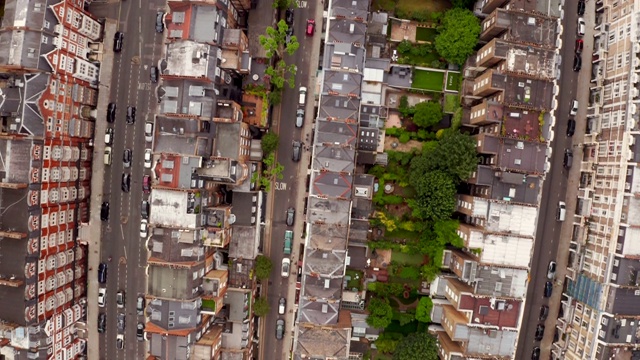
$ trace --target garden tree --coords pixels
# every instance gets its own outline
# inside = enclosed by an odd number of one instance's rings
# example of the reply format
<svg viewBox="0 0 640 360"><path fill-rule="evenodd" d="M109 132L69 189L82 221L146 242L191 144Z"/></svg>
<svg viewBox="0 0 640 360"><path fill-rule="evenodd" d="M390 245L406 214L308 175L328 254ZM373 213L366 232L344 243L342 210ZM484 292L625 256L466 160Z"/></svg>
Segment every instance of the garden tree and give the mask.
<svg viewBox="0 0 640 360"><path fill-rule="evenodd" d="M274 86L275 90L282 90L286 82L290 88L294 88L295 84L295 75L297 71L297 68L295 64L287 65L284 60L279 60L276 64L275 68L271 65L265 70L265 74L268 78L269 82Z"/></svg>
<svg viewBox="0 0 640 360"><path fill-rule="evenodd" d="M449 218L455 209L456 203L455 194L456 196L456 187L449 175L441 171L435 171L423 173L421 177L414 174L412 183L417 193L415 198L407 201L412 210L412 215L417 218L429 221L434 221Z"/></svg>
<svg viewBox="0 0 640 360"><path fill-rule="evenodd" d="M253 309L254 314L259 317L264 316L268 314L270 310L270 307L268 302L266 298L262 297L260 297L255 300L254 304Z"/></svg>
<svg viewBox="0 0 640 360"><path fill-rule="evenodd" d="M415 310L411 309L410 309L405 312L396 312L394 315L394 319L398 320L400 326L403 326L408 324L416 320L416 315Z"/></svg>
<svg viewBox="0 0 640 360"><path fill-rule="evenodd" d="M274 132L268 132L262 136L261 142L261 146L263 153L263 157L265 157L274 152L277 148L279 144L279 136Z"/></svg>
<svg viewBox="0 0 640 360"><path fill-rule="evenodd" d="M409 106L408 99L409 98L405 95L404 95L400 97L399 105L398 106L398 110L404 118L405 117L409 117L414 115L415 111L415 107ZM410 44L408 41L406 42Z"/></svg>
<svg viewBox="0 0 640 360"><path fill-rule="evenodd" d="M439 54L449 62L458 65L462 65L473 52L476 45L481 28L478 18L470 10L458 8L447 10L442 20L438 35L435 40L435 47Z"/></svg>
<svg viewBox="0 0 640 360"><path fill-rule="evenodd" d="M393 317L393 311L387 300L376 297L371 298L367 307L369 314L366 320L367 324L375 328L384 328L388 326L391 322Z"/></svg>
<svg viewBox="0 0 640 360"><path fill-rule="evenodd" d="M266 28L266 35L259 35L259 42L266 52L266 56L269 58L276 56L281 59L285 52L292 56L299 47L299 44L296 36L291 36L289 42L286 42L287 32L289 27L284 20L281 20L277 23L275 28L270 26Z"/></svg>
<svg viewBox="0 0 640 360"><path fill-rule="evenodd" d="M421 155L415 157L411 162L410 178L412 183L416 181L423 174L436 170L442 171L450 176L452 180L457 182L467 180L472 173L476 169L478 162L476 147L476 143L469 135L449 130L451 131L445 131L441 139L436 144L423 145L423 151Z"/></svg>
<svg viewBox="0 0 640 360"><path fill-rule="evenodd" d="M419 103L415 106L415 112L413 116L413 122L417 125L421 127L426 128L431 127L437 124L442 120L443 114L441 105L439 103L430 101L427 101Z"/></svg>
<svg viewBox="0 0 640 360"><path fill-rule="evenodd" d="M396 219L392 217L387 217L387 214L381 211L380 212L376 212L376 217L385 228L387 231L391 232L396 230L397 226ZM378 190L382 192L382 189Z"/></svg>
<svg viewBox="0 0 640 360"><path fill-rule="evenodd" d="M435 222L433 226L433 231L436 235L436 239L443 247L443 248L447 245L452 245L458 248L462 248L464 244L462 238L457 234L457 230L459 226L459 222L457 220L449 219L443 219Z"/></svg>
<svg viewBox="0 0 640 360"><path fill-rule="evenodd" d="M439 360L436 338L426 332L418 332L410 334L399 341L392 357L393 360Z"/></svg>
<svg viewBox="0 0 640 360"><path fill-rule="evenodd" d="M474 0L452 0L451 2L454 8L469 9L471 9L471 7L474 3Z"/></svg>
<svg viewBox="0 0 640 360"><path fill-rule="evenodd" d="M272 264L271 260L267 257L262 255L257 255L255 262L255 274L258 280L262 281L268 279L270 275L272 268Z"/></svg>
<svg viewBox="0 0 640 360"><path fill-rule="evenodd" d="M416 309L415 319L421 322L427 323L431 323L430 313L432 309L433 305L432 299L427 296L422 296L420 300Z"/></svg>
<svg viewBox="0 0 640 360"><path fill-rule="evenodd" d="M390 353L394 351L398 344L401 339L402 341L403 335L400 333L390 332L386 332L381 333L379 337L375 341L376 348L380 351L384 353Z"/></svg>
<svg viewBox="0 0 640 360"><path fill-rule="evenodd" d="M297 8L297 1L295 0L275 0L272 5L273 5L273 8L281 10L284 10L288 8Z"/></svg>

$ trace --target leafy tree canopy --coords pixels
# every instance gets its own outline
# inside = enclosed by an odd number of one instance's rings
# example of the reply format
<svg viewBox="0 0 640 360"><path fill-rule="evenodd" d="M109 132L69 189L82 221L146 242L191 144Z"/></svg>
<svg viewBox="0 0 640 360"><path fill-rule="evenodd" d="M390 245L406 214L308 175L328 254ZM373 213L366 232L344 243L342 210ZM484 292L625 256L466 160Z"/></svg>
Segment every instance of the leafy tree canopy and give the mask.
<svg viewBox="0 0 640 360"><path fill-rule="evenodd" d="M412 214L417 218L429 221L435 221L449 218L455 209L456 203L455 195L456 191L455 185L451 179L446 173L437 170L424 173L422 176L412 176L412 183L417 193L416 198L408 201L409 206L412 208Z"/></svg>
<svg viewBox="0 0 640 360"><path fill-rule="evenodd" d="M459 226L459 222L457 220L447 219L443 219L435 222L433 226L433 230L436 236L437 242L443 246L443 247L449 244L459 248L463 247L463 241L457 233L457 230Z"/></svg>
<svg viewBox="0 0 640 360"><path fill-rule="evenodd" d="M480 23L478 19L470 10L458 8L454 8L447 11L443 17L439 35L435 38L435 47L439 54L451 63L462 65L473 52L478 40L481 29Z"/></svg>
<svg viewBox="0 0 640 360"><path fill-rule="evenodd" d="M421 155L414 157L411 164L410 180L415 183L421 175L431 171L438 170L448 174L456 182L467 180L472 173L476 169L478 162L476 147L476 143L469 135L460 133L456 131L445 131L441 139L435 145L430 141L428 146L423 146L423 151Z"/></svg>
<svg viewBox="0 0 640 360"><path fill-rule="evenodd" d="M265 157L274 152L277 148L279 144L279 136L274 132L269 132L265 134L264 135L261 140L261 146L263 153Z"/></svg>
<svg viewBox="0 0 640 360"><path fill-rule="evenodd" d="M393 354L392 360L439 360L436 338L426 332L419 332L417 333L413 333L402 339L398 344Z"/></svg>
<svg viewBox="0 0 640 360"><path fill-rule="evenodd" d="M255 300L253 310L254 314L259 317L264 316L268 314L270 310L270 307L266 298L262 297L260 297Z"/></svg>
<svg viewBox="0 0 640 360"><path fill-rule="evenodd" d="M393 317L393 311L391 307L386 299L384 300L380 298L374 297L371 298L367 307L369 314L367 318L367 324L375 328L384 328L388 326L391 322Z"/></svg>
<svg viewBox="0 0 640 360"><path fill-rule="evenodd" d="M270 58L274 56L282 57L284 49L291 56L300 47L296 36L291 36L289 42L286 41L287 33L289 27L284 20L281 20L277 23L275 28L270 26L266 28L266 35L259 35L259 42L266 52L266 56Z"/></svg>
<svg viewBox="0 0 640 360"><path fill-rule="evenodd" d="M258 280L265 280L269 278L272 268L272 264L271 260L267 257L262 255L256 256L255 269L255 273Z"/></svg>
<svg viewBox="0 0 640 360"><path fill-rule="evenodd" d="M388 332L384 331L386 332L381 333L379 337L375 340L376 348L380 351L384 353L390 353L394 351L397 346L398 342L403 338L403 334L392 332Z"/></svg>
<svg viewBox="0 0 640 360"><path fill-rule="evenodd" d="M413 118L413 122L417 125L421 127L426 128L431 127L437 124L442 120L443 114L441 105L439 103L430 101L427 101L419 103L415 106L415 112Z"/></svg>
<svg viewBox="0 0 640 360"><path fill-rule="evenodd" d="M420 300L416 309L416 313L415 317L418 321L426 323L430 323L431 321L430 315L433 305L432 299L426 296L422 296Z"/></svg>

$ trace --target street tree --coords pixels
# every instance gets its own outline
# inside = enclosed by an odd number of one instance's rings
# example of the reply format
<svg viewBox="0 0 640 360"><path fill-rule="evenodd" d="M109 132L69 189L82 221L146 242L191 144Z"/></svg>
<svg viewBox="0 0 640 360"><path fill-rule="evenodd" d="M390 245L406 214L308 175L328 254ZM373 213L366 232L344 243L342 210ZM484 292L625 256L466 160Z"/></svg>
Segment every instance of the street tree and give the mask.
<svg viewBox="0 0 640 360"><path fill-rule="evenodd" d="M424 296L420 298L418 305L416 309L415 319L421 322L427 323L431 322L430 314L433 307L433 303L431 298L427 296Z"/></svg>
<svg viewBox="0 0 640 360"><path fill-rule="evenodd" d="M386 299L376 297L371 298L367 307L369 314L366 321L371 326L375 328L385 328L391 323L393 315L393 311L390 305Z"/></svg>
<svg viewBox="0 0 640 360"><path fill-rule="evenodd" d="M255 300L253 310L254 314L259 317L267 315L270 311L270 306L266 298L262 297L260 297Z"/></svg>
<svg viewBox="0 0 640 360"><path fill-rule="evenodd" d="M295 88L295 75L297 71L297 68L295 64L287 65L284 60L279 60L274 67L270 65L265 71L265 75L267 75L270 83L274 86L274 90L280 91L284 88L285 82L291 88Z"/></svg>
<svg viewBox="0 0 640 360"><path fill-rule="evenodd" d="M277 148L279 144L279 136L274 132L268 132L262 136L261 142L261 146L263 153L263 157L265 157L274 152Z"/></svg>
<svg viewBox="0 0 640 360"><path fill-rule="evenodd" d="M255 263L255 274L258 280L262 281L269 278L273 267L271 260L267 257L263 255L257 255Z"/></svg>
<svg viewBox="0 0 640 360"><path fill-rule="evenodd" d="M274 9L283 10L290 8L297 8L298 4L296 0L275 0L272 5Z"/></svg>
<svg viewBox="0 0 640 360"><path fill-rule="evenodd" d="M274 56L281 59L285 52L290 55L293 55L300 45L296 36L291 36L288 43L287 40L287 34L289 27L284 20L281 20L277 23L275 28L270 26L266 27L266 35L259 35L259 42L266 52L266 56L270 58Z"/></svg>
<svg viewBox="0 0 640 360"><path fill-rule="evenodd" d="M413 121L416 125L420 127L427 128L431 127L437 124L441 121L443 116L442 107L439 103L430 101L423 101L425 102L418 103L415 107L415 112L413 116Z"/></svg>
<svg viewBox="0 0 640 360"><path fill-rule="evenodd" d="M410 178L411 182L416 182L421 175L431 171L437 170L445 173L450 176L453 181L457 182L467 180L477 166L478 160L476 149L476 143L469 135L461 133L457 131L449 130L444 132L442 138L435 143L429 142L429 146L423 146L422 154L413 158L410 169Z"/></svg>
<svg viewBox="0 0 640 360"><path fill-rule="evenodd" d="M435 47L439 54L449 62L458 65L462 65L473 52L478 40L481 29L480 23L477 17L469 10L461 8L454 8L447 11L442 20L438 35L435 40Z"/></svg>
<svg viewBox="0 0 640 360"><path fill-rule="evenodd" d="M439 358L436 338L426 332L419 332L410 334L399 341L392 357L393 360L438 360Z"/></svg>
<svg viewBox="0 0 640 360"><path fill-rule="evenodd" d="M441 171L431 171L419 176L413 176L412 184L416 191L416 198L407 201L412 210L412 213L416 218L428 221L437 221L443 219L449 218L455 209L456 203L456 187L450 176Z"/></svg>

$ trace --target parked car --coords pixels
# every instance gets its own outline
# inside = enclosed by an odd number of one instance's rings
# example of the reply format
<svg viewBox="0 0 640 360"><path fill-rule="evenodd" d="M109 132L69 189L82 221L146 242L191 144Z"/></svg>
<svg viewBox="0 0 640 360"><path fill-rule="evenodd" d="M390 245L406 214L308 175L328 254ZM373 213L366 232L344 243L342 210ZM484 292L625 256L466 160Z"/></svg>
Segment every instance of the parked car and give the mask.
<svg viewBox="0 0 640 360"><path fill-rule="evenodd" d="M539 321L545 321L548 315L549 311L549 307L546 305L542 305L540 309L539 317Z"/></svg>
<svg viewBox="0 0 640 360"><path fill-rule="evenodd" d="M152 142L153 138L153 123L151 122L146 122L145 125L145 141L148 142Z"/></svg>
<svg viewBox="0 0 640 360"><path fill-rule="evenodd" d="M105 263L100 263L98 269L98 279L99 283L104 284L106 283L107 277L107 264Z"/></svg>
<svg viewBox="0 0 640 360"><path fill-rule="evenodd" d="M296 121L295 126L299 128L301 128L304 124L304 119L305 113L304 109L300 108L298 108L296 112Z"/></svg>
<svg viewBox="0 0 640 360"><path fill-rule="evenodd" d="M285 321L282 319L278 319L276 322L276 339L278 340L282 340L284 335L285 327Z"/></svg>
<svg viewBox="0 0 640 360"><path fill-rule="evenodd" d="M136 304L137 315L143 315L144 310L145 306L145 297L142 295L138 295L137 299Z"/></svg>
<svg viewBox="0 0 640 360"><path fill-rule="evenodd" d="M98 317L98 332L100 333L104 333L106 330L106 313L100 313Z"/></svg>
<svg viewBox="0 0 640 360"><path fill-rule="evenodd" d="M577 72L581 70L582 60L580 55L579 54L575 54L574 57L573 70Z"/></svg>
<svg viewBox="0 0 640 360"><path fill-rule="evenodd" d="M130 149L125 149L123 153L123 164L125 168L129 168L131 167L132 155L132 150Z"/></svg>
<svg viewBox="0 0 640 360"><path fill-rule="evenodd" d="M586 26L584 19L581 17L579 17L577 21L577 35L581 37L584 36L585 32Z"/></svg>
<svg viewBox="0 0 640 360"><path fill-rule="evenodd" d="M130 189L130 174L126 173L123 173L122 175L121 186L122 191L126 193L129 193Z"/></svg>
<svg viewBox="0 0 640 360"><path fill-rule="evenodd" d="M570 115L573 116L575 116L577 113L579 106L579 105L578 101L574 99L573 101L572 99L571 106Z"/></svg>
<svg viewBox="0 0 640 360"><path fill-rule="evenodd" d="M577 54L581 54L584 46L584 42L583 39L576 39L575 44L575 53Z"/></svg>
<svg viewBox="0 0 640 360"><path fill-rule="evenodd" d="M294 21L294 14L292 9L287 9L285 13L285 20L287 24L287 25L292 26Z"/></svg>
<svg viewBox="0 0 640 360"><path fill-rule="evenodd" d="M118 308L124 308L125 304L125 293L123 290L119 290L117 293L116 298L116 303Z"/></svg>
<svg viewBox="0 0 640 360"><path fill-rule="evenodd" d="M108 104L107 113L107 120L110 124L111 123L115 122L116 104L112 102Z"/></svg>
<svg viewBox="0 0 640 360"><path fill-rule="evenodd" d="M567 123L567 127L566 136L569 137L573 136L575 132L576 121L573 119L569 119Z"/></svg>
<svg viewBox="0 0 640 360"><path fill-rule="evenodd" d="M563 166L568 169L572 167L572 163L573 155L572 150L568 149L565 149L565 151L563 161Z"/></svg>
<svg viewBox="0 0 640 360"><path fill-rule="evenodd" d="M535 340L538 341L542 340L543 336L544 336L545 326L541 324L538 324L536 328L535 336Z"/></svg>
<svg viewBox="0 0 640 360"><path fill-rule="evenodd" d="M117 318L117 323L118 331L120 332L124 332L125 328L126 317L124 313L118 313Z"/></svg>
<svg viewBox="0 0 640 360"><path fill-rule="evenodd" d="M297 141L293 141L292 148L292 161L296 162L300 161L301 157L302 148L302 144L301 142L296 140Z"/></svg>
<svg viewBox="0 0 640 360"><path fill-rule="evenodd" d="M152 153L151 149L145 149L144 156L144 167L147 168L151 168L152 164Z"/></svg>
<svg viewBox="0 0 640 360"><path fill-rule="evenodd" d="M118 31L117 31L114 36L114 44L113 51L117 53L121 52L123 45L124 34L122 32Z"/></svg>
<svg viewBox="0 0 640 360"><path fill-rule="evenodd" d="M294 34L294 30L293 26L291 26L287 29L285 39L285 44L286 44L290 43Z"/></svg>
<svg viewBox="0 0 640 360"><path fill-rule="evenodd" d="M112 147L108 146L105 146L104 152L104 156L103 160L105 165L111 165L112 163Z"/></svg>
<svg viewBox="0 0 640 360"><path fill-rule="evenodd" d="M148 220L149 216L150 209L150 205L149 201L145 200L144 199L141 203L141 218L147 220Z"/></svg>
<svg viewBox="0 0 640 360"><path fill-rule="evenodd" d="M151 66L150 69L150 81L153 83L157 83L158 81L159 71L157 67L158 66Z"/></svg>
<svg viewBox="0 0 640 360"><path fill-rule="evenodd" d="M142 322L138 322L136 329L136 334L138 342L139 341L144 341L145 339L144 334L145 324Z"/></svg>
<svg viewBox="0 0 640 360"><path fill-rule="evenodd" d="M101 307L105 307L106 301L106 288L99 288L98 293L98 306Z"/></svg>
<svg viewBox="0 0 640 360"><path fill-rule="evenodd" d="M112 128L107 128L105 132L105 139L104 137L105 145L109 146L113 144L114 136L114 129Z"/></svg>
<svg viewBox="0 0 640 360"><path fill-rule="evenodd" d="M148 194L150 193L151 179L149 175L144 175L143 178L142 185L142 189L144 194Z"/></svg>
<svg viewBox="0 0 640 360"><path fill-rule="evenodd" d="M142 218L140 225L140 237L143 238L147 238L148 234L148 224L147 220L143 219Z"/></svg>
<svg viewBox="0 0 640 360"><path fill-rule="evenodd" d="M116 346L118 350L120 350L124 349L124 334L118 334L116 340Z"/></svg>
<svg viewBox="0 0 640 360"><path fill-rule="evenodd" d="M101 211L100 216L102 221L108 221L109 217L109 202L103 202L101 206Z"/></svg>
<svg viewBox="0 0 640 360"><path fill-rule="evenodd" d="M158 11L156 17L156 21L155 28L157 33L162 33L164 30L164 24L163 22L165 13L162 11Z"/></svg>
<svg viewBox="0 0 640 360"><path fill-rule="evenodd" d="M556 273L556 262L551 260L548 266L547 278L552 281L555 277Z"/></svg>
<svg viewBox="0 0 640 360"><path fill-rule="evenodd" d="M295 208L291 207L287 209L286 214L286 225L289 226L293 226L295 219Z"/></svg>
<svg viewBox="0 0 640 360"><path fill-rule="evenodd" d="M548 298L551 296L553 289L553 285L551 281L547 281L545 284L544 293L544 297Z"/></svg>
<svg viewBox="0 0 640 360"><path fill-rule="evenodd" d="M579 16L583 16L585 12L585 6L586 8L585 0L579 0L578 2L577 9L577 13Z"/></svg>
<svg viewBox="0 0 640 360"><path fill-rule="evenodd" d="M136 107L134 106L129 106L127 107L126 122L128 124L133 124L135 123L136 115Z"/></svg>
<svg viewBox="0 0 640 360"><path fill-rule="evenodd" d="M305 105L306 101L306 96L307 88L303 86L302 85L299 89L299 105Z"/></svg>
<svg viewBox="0 0 640 360"><path fill-rule="evenodd" d="M281 276L285 278L289 278L291 260L288 258L283 258L282 261L281 272Z"/></svg>
<svg viewBox="0 0 640 360"><path fill-rule="evenodd" d="M281 297L279 301L278 308L278 314L282 315L285 313L286 309L286 299L283 297Z"/></svg>
<svg viewBox="0 0 640 360"><path fill-rule="evenodd" d="M534 347L531 358L533 360L539 360L540 354L540 348L538 347Z"/></svg>
<svg viewBox="0 0 640 360"><path fill-rule="evenodd" d="M308 36L312 36L314 35L315 27L315 20L313 19L307 19L306 31L306 35Z"/></svg>

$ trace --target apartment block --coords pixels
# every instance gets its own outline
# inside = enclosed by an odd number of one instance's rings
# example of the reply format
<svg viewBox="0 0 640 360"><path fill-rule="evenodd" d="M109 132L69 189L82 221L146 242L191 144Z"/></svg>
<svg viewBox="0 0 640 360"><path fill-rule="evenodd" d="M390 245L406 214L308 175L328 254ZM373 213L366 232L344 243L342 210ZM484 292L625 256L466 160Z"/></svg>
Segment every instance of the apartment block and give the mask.
<svg viewBox="0 0 640 360"><path fill-rule="evenodd" d="M601 0L596 2L594 32L590 95L587 107L587 133L584 138L582 156L578 160L581 174L576 212L568 217L573 226L567 277L558 324L559 340L553 345L552 352L555 358L574 359L589 358L593 359L632 358L637 355L637 344L640 340L637 326L640 321L640 310L636 305L640 296L640 283L638 276L640 248L636 244L640 214L638 163L640 159L638 110L637 101L639 95L637 66L640 47L635 31L638 25L638 15L634 10L635 4Z"/></svg>

